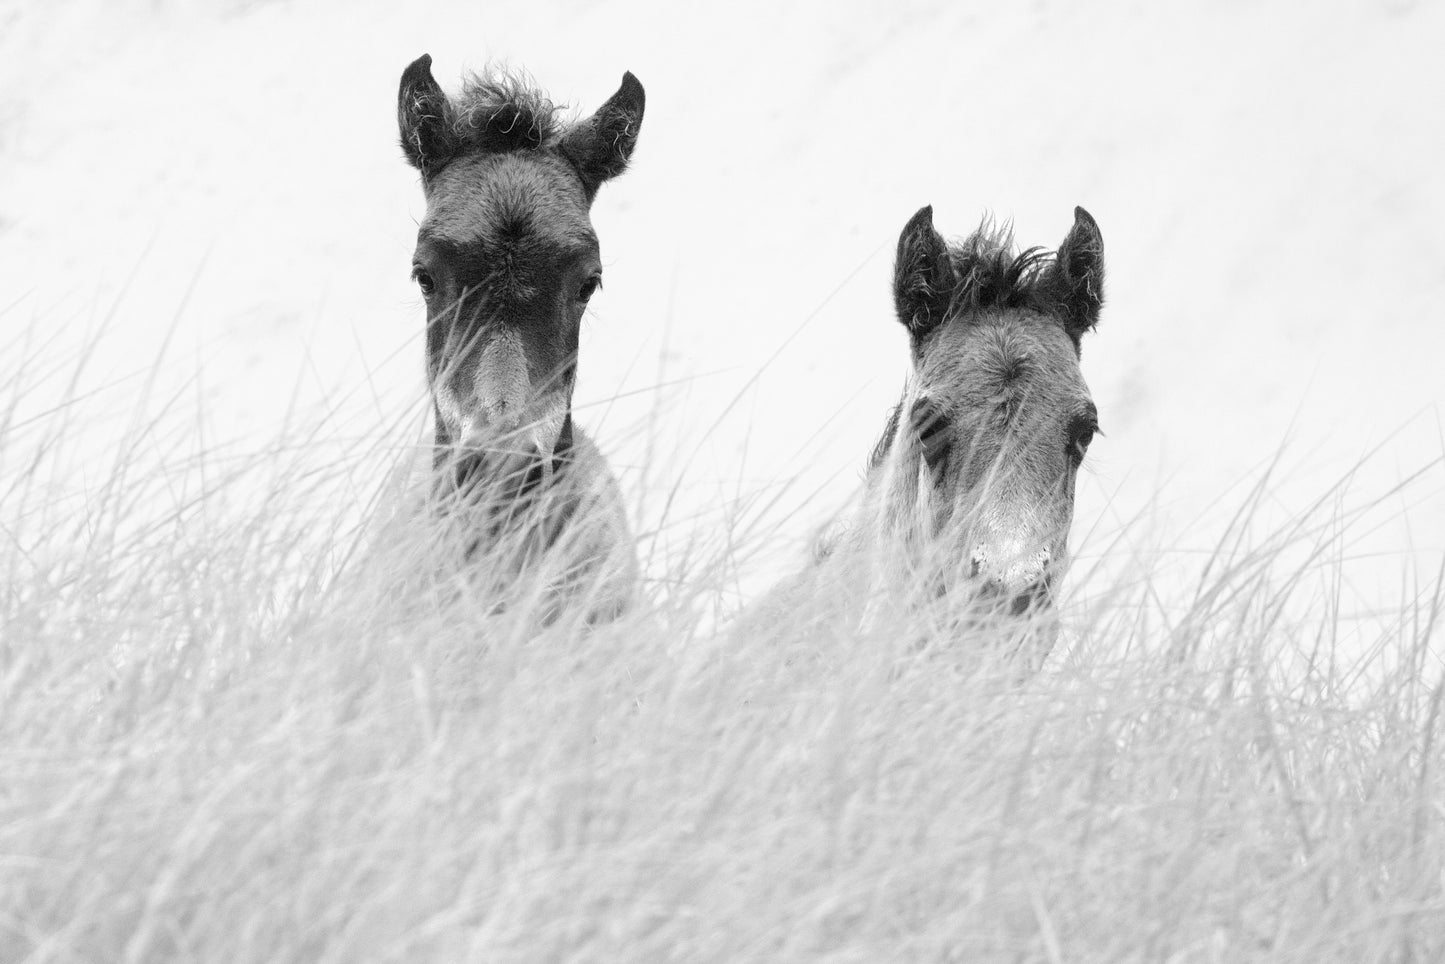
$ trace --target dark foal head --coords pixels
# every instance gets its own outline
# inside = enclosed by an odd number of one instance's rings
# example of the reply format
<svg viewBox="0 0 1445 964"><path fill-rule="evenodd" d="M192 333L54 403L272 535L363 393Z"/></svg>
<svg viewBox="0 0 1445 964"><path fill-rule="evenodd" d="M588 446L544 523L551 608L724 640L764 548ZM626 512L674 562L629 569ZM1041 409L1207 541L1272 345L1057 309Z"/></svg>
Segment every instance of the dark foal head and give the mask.
<svg viewBox="0 0 1445 964"><path fill-rule="evenodd" d="M898 246L894 290L897 313L910 335L915 374L891 432L875 459L900 458L917 502L917 519L951 565L1009 612L1021 613L1047 600L1051 582L1064 565L1077 470L1098 427L1097 413L1079 366L1081 336L1096 324L1102 303L1103 266L1101 234L1091 215L1077 207L1073 226L1055 255L1037 248L1017 253L1007 232L985 225L961 243L950 247L933 227L931 207L922 208L904 228Z"/></svg>
<svg viewBox="0 0 1445 964"><path fill-rule="evenodd" d="M632 73L625 73L620 89L591 117L568 125L545 95L518 79L494 73L471 77L456 98L448 98L430 73L431 57L424 55L407 68L400 81L398 113L402 147L409 162L421 172L427 204L413 259L413 276L425 297L427 312L427 372L435 404L438 463L455 453L474 460L499 451L526 461L548 461L570 444L570 413L581 317L603 274L598 243L588 211L601 183L623 172L633 151L644 112L644 90Z"/></svg>

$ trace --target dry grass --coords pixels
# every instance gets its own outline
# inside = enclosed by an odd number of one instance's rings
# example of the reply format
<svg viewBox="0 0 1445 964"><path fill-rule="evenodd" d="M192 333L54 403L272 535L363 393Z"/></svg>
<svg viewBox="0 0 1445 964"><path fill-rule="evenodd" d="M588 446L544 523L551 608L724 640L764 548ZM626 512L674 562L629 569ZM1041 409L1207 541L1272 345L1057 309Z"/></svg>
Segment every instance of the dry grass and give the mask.
<svg viewBox="0 0 1445 964"><path fill-rule="evenodd" d="M1287 532L1223 543L1190 590L1142 567L1102 584L1080 568L1067 640L1043 673L1021 683L976 640L939 638L929 622L875 600L868 632L857 629L858 601L826 591L753 633L714 633L711 613L728 608L723 576L746 548L729 532L703 536L633 617L593 631L566 620L542 628L522 609L498 614L428 557L434 536L406 512L396 484L352 486L344 477L377 478L395 457L374 451L320 475L297 446L237 460L158 443L162 422L133 421L114 461L98 468L60 445L67 409L25 423L12 409L0 425L0 572L0 961L166 961L1431 961L1445 957L1445 784L1441 775L1440 578L1427 573L1396 610L1344 625L1330 574L1339 561L1328 514Z"/></svg>

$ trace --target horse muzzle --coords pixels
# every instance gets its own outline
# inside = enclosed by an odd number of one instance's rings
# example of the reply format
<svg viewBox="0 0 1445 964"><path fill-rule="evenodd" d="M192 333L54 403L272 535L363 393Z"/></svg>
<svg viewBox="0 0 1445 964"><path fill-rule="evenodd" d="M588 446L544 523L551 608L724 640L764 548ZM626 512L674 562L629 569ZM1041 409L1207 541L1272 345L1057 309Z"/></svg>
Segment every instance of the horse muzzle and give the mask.
<svg viewBox="0 0 1445 964"><path fill-rule="evenodd" d="M1021 552L1010 552L1005 548L979 544L971 551L968 562L968 575L980 602L1003 613L1019 617L1043 609L1051 602L1055 560L1053 552L1047 548Z"/></svg>

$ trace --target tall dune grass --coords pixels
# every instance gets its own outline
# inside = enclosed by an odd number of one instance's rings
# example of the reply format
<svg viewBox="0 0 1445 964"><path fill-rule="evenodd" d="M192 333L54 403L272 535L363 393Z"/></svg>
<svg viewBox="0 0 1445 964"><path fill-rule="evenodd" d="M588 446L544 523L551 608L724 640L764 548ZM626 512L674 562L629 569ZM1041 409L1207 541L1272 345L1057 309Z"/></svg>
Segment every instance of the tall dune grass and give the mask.
<svg viewBox="0 0 1445 964"><path fill-rule="evenodd" d="M1064 612L1069 632L1043 671L1023 681L979 639L939 638L935 623L884 597L860 629L858 600L824 587L777 618L729 630L727 575L760 537L707 528L652 579L648 602L619 622L591 628L566 618L545 624L523 604L499 612L435 556L433 524L408 509L405 447L354 446L328 470L315 469L327 429L249 457L208 452L168 418L131 420L104 464L66 448L73 405L25 421L12 403L0 437L0 757L0 960L20 962L165 961L1427 961L1445 958L1445 780L1441 774L1441 574L1411 571L1399 608L1345 621L1336 574L1347 551L1331 501L1286 530L1257 535L1238 525L1207 562L1162 555L1159 567L1188 567L1193 583L1139 563L1105 575L1081 561Z"/></svg>

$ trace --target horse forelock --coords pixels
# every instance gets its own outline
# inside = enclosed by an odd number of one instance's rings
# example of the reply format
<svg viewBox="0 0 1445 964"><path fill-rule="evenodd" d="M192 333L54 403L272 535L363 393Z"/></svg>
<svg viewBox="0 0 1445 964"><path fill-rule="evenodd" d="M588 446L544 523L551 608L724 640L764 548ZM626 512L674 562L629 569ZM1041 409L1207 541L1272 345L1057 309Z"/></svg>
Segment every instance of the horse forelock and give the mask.
<svg viewBox="0 0 1445 964"><path fill-rule="evenodd" d="M986 216L978 228L960 243L951 246L949 253L956 280L950 299L948 314L954 317L988 310L1015 308L1036 311L1062 320L1066 291L1057 283L1055 272L1050 270L1055 263L1055 253L1041 247L1032 247L1019 252L1015 247L1011 225L1006 222L999 224Z"/></svg>
<svg viewBox="0 0 1445 964"><path fill-rule="evenodd" d="M526 74L490 66L481 73L473 73L465 78L460 92L451 100L450 126L462 153L477 152L499 153L538 149L555 141L564 129L565 105L556 105Z"/></svg>

